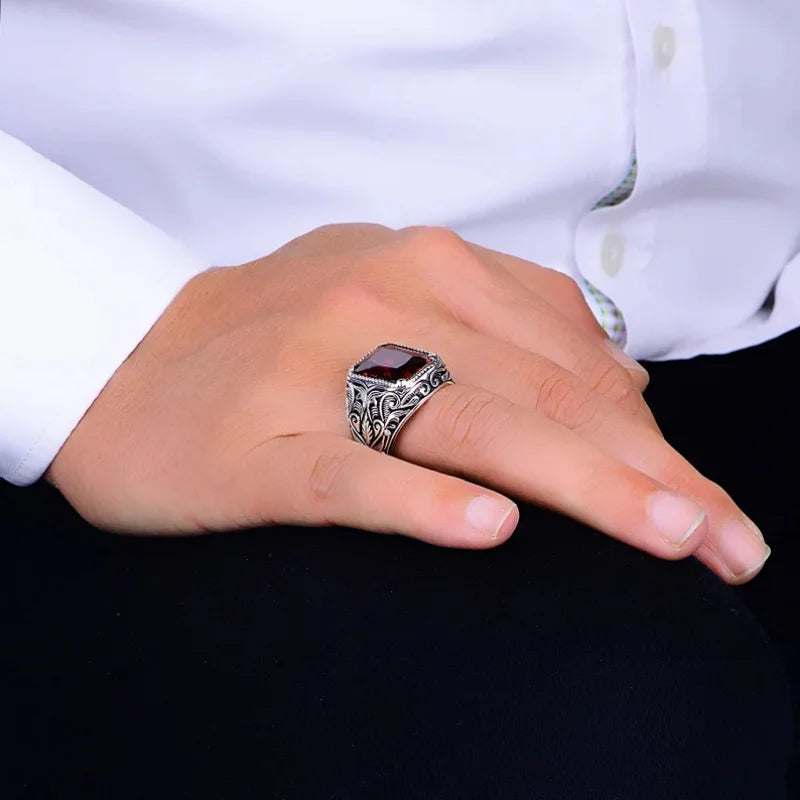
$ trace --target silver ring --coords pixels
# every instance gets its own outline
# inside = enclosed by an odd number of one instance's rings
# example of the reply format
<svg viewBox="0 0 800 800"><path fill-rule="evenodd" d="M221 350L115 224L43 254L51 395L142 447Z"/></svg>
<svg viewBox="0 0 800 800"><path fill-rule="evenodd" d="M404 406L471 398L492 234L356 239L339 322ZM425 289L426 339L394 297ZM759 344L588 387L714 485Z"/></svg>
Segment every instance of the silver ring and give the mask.
<svg viewBox="0 0 800 800"><path fill-rule="evenodd" d="M356 441L388 454L401 428L420 406L442 386L453 382L447 367L438 355L419 349L394 343L386 343L373 348L347 372L346 409L352 438Z"/></svg>

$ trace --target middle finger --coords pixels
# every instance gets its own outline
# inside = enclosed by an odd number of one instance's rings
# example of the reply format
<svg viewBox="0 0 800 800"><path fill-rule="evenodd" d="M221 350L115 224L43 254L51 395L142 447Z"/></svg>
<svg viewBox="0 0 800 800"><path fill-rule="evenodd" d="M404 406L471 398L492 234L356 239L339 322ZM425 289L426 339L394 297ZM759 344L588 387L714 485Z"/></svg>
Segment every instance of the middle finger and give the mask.
<svg viewBox="0 0 800 800"><path fill-rule="evenodd" d="M472 281L453 282L448 289L446 301L456 319L474 330L545 357L576 375L597 391L615 400L627 399L633 389L640 393L649 380L646 370L621 351L625 364L611 354L607 338L577 325L539 294L520 281L495 260L484 259L485 269L474 271L481 277L480 282ZM581 292L571 280L575 292Z"/></svg>

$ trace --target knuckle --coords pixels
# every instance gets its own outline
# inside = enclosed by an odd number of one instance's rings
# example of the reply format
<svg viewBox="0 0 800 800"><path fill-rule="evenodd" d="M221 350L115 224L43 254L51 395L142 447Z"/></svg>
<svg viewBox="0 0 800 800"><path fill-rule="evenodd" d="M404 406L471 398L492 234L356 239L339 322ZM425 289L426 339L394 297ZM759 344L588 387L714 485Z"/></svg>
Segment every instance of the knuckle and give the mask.
<svg viewBox="0 0 800 800"><path fill-rule="evenodd" d="M567 372L559 369L543 380L539 385L535 405L536 409L555 421L573 430L588 428L596 421L597 405L594 401L593 394L590 388L584 385Z"/></svg>
<svg viewBox="0 0 800 800"><path fill-rule="evenodd" d="M338 232L339 226L334 223L328 223L316 227L309 231L306 235L309 239L328 236L330 234Z"/></svg>
<svg viewBox="0 0 800 800"><path fill-rule="evenodd" d="M614 364L592 368L588 376L588 382L593 390L609 398L625 410L635 414L639 411L642 401L641 393L635 385L629 373L622 366Z"/></svg>
<svg viewBox="0 0 800 800"><path fill-rule="evenodd" d="M312 499L318 503L325 503L337 494L346 475L352 455L332 450L325 450L318 454L314 461L309 474L309 488Z"/></svg>
<svg viewBox="0 0 800 800"><path fill-rule="evenodd" d="M401 257L441 303L457 316L471 316L471 310L463 306L463 297L490 295L497 292L496 271L475 251L470 243L450 229L432 226L405 229L401 242Z"/></svg>
<svg viewBox="0 0 800 800"><path fill-rule="evenodd" d="M393 233L392 229L377 223L329 223L316 227L306 235L311 238L322 238L328 243L337 243L358 245L373 240L379 241Z"/></svg>
<svg viewBox="0 0 800 800"><path fill-rule="evenodd" d="M574 280L569 278L569 285L564 287L562 303L564 307L570 309L570 317L576 320L580 319L588 328L593 330L599 338L604 339L608 337L602 326L595 316L582 290Z"/></svg>
<svg viewBox="0 0 800 800"><path fill-rule="evenodd" d="M554 285L563 297L571 297L575 299L579 299L584 303L584 295L574 278L567 274L556 270L551 270L552 274L552 280Z"/></svg>
<svg viewBox="0 0 800 800"><path fill-rule="evenodd" d="M419 226L411 228L404 229L403 234L404 245L409 248L414 258L424 264L434 265L473 255L468 243L452 230L438 226Z"/></svg>
<svg viewBox="0 0 800 800"><path fill-rule="evenodd" d="M438 440L455 451L482 449L490 444L500 426L507 420L511 403L498 396L486 391L455 390L454 386L448 402L444 403L438 413L436 423Z"/></svg>
<svg viewBox="0 0 800 800"><path fill-rule="evenodd" d="M572 311L576 308L585 308L591 314L590 310L583 292L576 280L571 276L560 271L542 267L548 271L548 294L557 300L559 307L567 307Z"/></svg>
<svg viewBox="0 0 800 800"><path fill-rule="evenodd" d="M608 338L597 320L582 289L576 280L569 275L555 270L547 270L551 273L546 298L573 321L581 323L588 330L592 330L599 338Z"/></svg>

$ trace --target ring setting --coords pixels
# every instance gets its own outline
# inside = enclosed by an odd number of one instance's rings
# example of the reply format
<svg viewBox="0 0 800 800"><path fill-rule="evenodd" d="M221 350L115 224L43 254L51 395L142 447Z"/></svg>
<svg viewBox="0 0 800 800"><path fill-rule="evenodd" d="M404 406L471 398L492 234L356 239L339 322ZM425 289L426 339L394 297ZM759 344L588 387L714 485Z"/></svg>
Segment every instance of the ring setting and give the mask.
<svg viewBox="0 0 800 800"><path fill-rule="evenodd" d="M351 367L347 374L346 411L352 439L388 455L401 428L428 398L444 385L453 382L447 367L437 354L397 343L384 343L374 348Z"/></svg>

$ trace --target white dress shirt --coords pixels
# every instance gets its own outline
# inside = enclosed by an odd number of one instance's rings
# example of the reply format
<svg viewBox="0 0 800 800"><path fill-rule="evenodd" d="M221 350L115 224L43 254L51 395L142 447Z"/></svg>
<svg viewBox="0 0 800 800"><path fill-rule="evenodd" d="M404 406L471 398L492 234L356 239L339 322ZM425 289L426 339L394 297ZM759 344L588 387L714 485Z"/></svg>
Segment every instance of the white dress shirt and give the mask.
<svg viewBox="0 0 800 800"><path fill-rule="evenodd" d="M234 264L258 257L320 224L350 221L445 225L472 241L584 278L615 302L624 316L630 355L661 360L730 351L774 337L800 324L800 7L797 0L361 0L4 0L0 25L0 137L0 476L22 485L39 477L98 392L189 277L210 264ZM634 148L639 168L633 195L617 206L592 209L628 173Z"/></svg>

